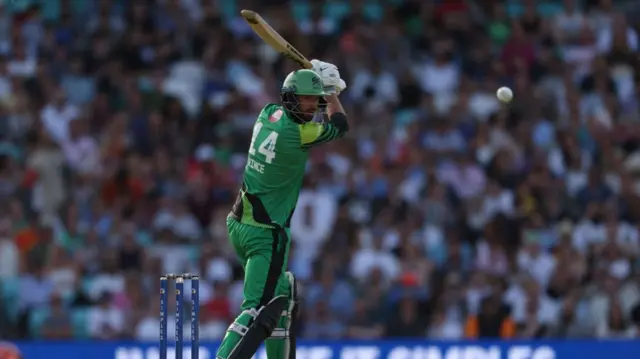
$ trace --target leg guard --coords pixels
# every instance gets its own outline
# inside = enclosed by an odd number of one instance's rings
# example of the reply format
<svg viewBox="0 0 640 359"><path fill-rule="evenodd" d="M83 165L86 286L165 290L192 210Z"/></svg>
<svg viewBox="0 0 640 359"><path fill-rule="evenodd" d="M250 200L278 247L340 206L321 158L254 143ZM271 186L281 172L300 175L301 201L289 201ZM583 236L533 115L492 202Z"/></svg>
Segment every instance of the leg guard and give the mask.
<svg viewBox="0 0 640 359"><path fill-rule="evenodd" d="M290 301L286 311L283 312L278 325L266 342L267 359L296 359L296 337L299 313L299 300L297 284L295 278L291 272L284 272L289 282L290 292Z"/></svg>
<svg viewBox="0 0 640 359"><path fill-rule="evenodd" d="M288 296L277 296L270 301L267 305L257 310L245 310L238 319L230 327L218 353L216 358L231 359L250 359L256 352L264 340L270 336L276 327L282 313L288 308L289 300ZM225 357L223 351L226 351L225 345L227 341L231 341L230 335L240 335L239 339L231 349ZM248 325L243 325L241 318L249 316Z"/></svg>
<svg viewBox="0 0 640 359"><path fill-rule="evenodd" d="M300 313L300 302L299 291L297 283L292 274L291 276L293 279L293 283L291 283L292 297L293 304L292 309L290 314L289 335L289 352L288 359L296 359L296 351L297 347L296 338L298 328Z"/></svg>

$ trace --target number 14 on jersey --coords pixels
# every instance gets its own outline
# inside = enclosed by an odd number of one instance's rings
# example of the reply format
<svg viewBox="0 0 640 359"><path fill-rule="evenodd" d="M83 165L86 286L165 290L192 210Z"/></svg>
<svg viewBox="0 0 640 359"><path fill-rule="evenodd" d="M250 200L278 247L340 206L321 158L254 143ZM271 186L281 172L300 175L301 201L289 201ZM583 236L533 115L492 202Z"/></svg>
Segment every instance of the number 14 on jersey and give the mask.
<svg viewBox="0 0 640 359"><path fill-rule="evenodd" d="M265 162L270 165L275 158L276 154L275 150L278 137L278 133L272 130L268 135L260 144L257 148L257 151L265 157ZM254 127L251 141L249 151L250 156L256 156L256 150L255 143L260 132L263 126L262 122L258 122Z"/></svg>

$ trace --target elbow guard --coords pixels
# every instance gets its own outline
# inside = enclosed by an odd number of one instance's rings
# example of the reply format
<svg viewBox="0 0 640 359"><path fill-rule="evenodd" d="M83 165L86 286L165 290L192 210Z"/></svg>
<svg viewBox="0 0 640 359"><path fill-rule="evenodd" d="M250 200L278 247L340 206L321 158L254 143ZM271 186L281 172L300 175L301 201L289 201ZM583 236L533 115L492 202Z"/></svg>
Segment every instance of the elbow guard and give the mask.
<svg viewBox="0 0 640 359"><path fill-rule="evenodd" d="M335 113L331 115L330 120L331 118L331 123L342 133L347 133L349 129L349 125L347 120L347 116L343 113Z"/></svg>

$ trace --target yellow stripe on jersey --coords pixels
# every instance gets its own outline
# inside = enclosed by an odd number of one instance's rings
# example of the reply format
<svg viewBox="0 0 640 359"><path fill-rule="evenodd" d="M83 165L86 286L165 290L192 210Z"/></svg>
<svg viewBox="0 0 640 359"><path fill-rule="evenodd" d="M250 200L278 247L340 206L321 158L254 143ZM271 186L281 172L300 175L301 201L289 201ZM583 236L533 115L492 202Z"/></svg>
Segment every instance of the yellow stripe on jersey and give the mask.
<svg viewBox="0 0 640 359"><path fill-rule="evenodd" d="M297 126L299 127L301 143L304 146L312 143L318 139L321 135L324 129L324 125L322 123L312 122L308 122Z"/></svg>

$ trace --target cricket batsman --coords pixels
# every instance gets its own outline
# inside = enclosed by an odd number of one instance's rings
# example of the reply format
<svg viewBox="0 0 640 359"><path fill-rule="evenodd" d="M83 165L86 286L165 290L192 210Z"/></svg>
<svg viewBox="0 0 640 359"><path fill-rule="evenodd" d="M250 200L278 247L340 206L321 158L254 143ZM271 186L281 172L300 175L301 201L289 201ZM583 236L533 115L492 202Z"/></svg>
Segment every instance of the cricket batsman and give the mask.
<svg viewBox="0 0 640 359"><path fill-rule="evenodd" d="M228 235L245 271L244 288L244 299L241 313L229 327L217 353L218 359L250 359L255 353L265 339L268 359L295 359L295 333L299 303L295 277L287 269L290 244L289 224L294 211L302 184L310 148L342 137L348 130L348 120L337 95L347 87L335 65L317 60L312 60L313 68L294 71L287 76L282 86L280 104L267 104L260 113L254 126L241 188L239 194L227 219ZM319 115L323 117L326 111L330 121L316 121Z"/></svg>

